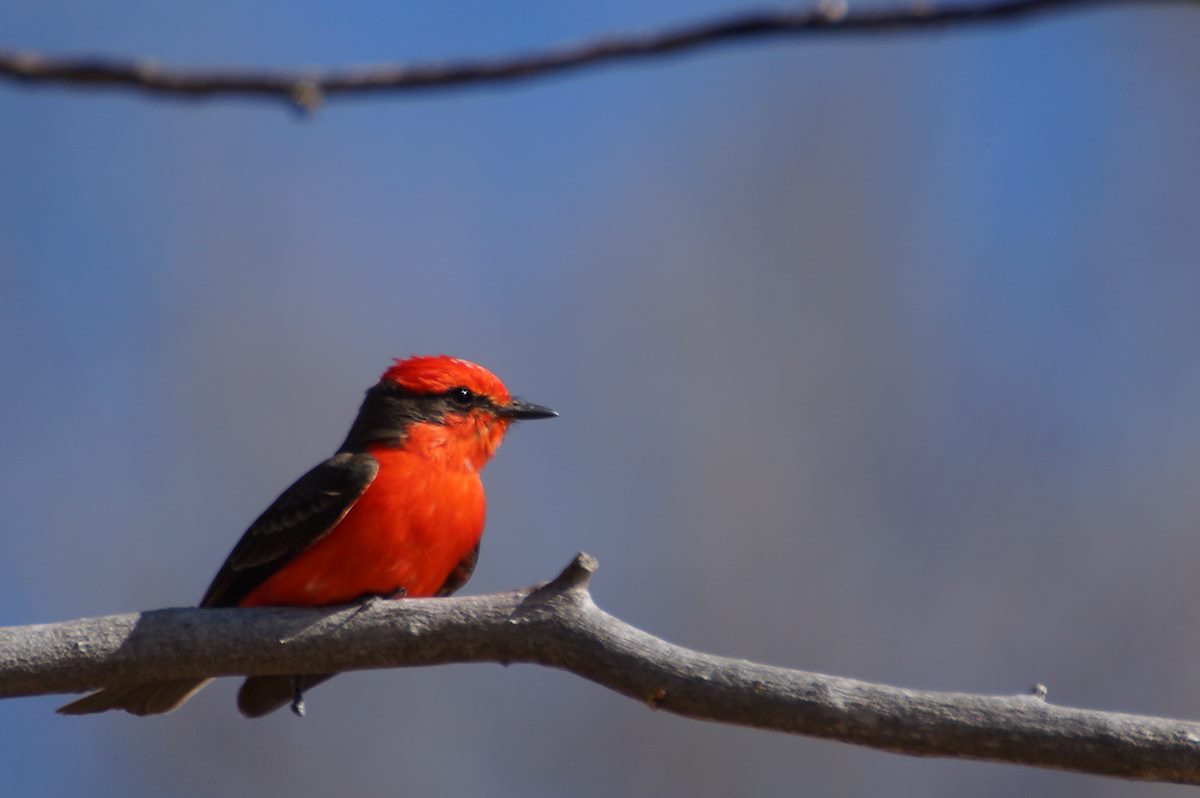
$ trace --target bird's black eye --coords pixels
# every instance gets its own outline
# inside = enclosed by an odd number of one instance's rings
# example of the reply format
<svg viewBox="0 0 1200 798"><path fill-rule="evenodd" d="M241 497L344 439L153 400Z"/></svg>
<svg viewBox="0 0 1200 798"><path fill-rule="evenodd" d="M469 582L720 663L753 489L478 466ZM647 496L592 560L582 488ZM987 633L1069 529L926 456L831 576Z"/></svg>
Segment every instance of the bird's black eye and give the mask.
<svg viewBox="0 0 1200 798"><path fill-rule="evenodd" d="M448 396L452 404L460 408L466 409L472 407L475 401L475 394L467 388L463 387L460 387L449 390Z"/></svg>

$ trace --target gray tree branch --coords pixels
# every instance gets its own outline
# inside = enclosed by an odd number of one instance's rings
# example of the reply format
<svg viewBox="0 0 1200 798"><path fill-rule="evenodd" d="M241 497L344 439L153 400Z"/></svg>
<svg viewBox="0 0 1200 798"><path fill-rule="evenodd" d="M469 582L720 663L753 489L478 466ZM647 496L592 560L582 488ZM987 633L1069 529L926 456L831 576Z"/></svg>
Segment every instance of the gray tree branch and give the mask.
<svg viewBox="0 0 1200 798"><path fill-rule="evenodd" d="M305 673L473 662L528 663L564 669L657 709L687 717L832 739L904 754L990 760L1134 779L1200 784L1200 723L1052 706L1040 695L994 696L910 690L708 655L662 641L596 608L587 589L597 563L581 554L553 582L529 590L472 597L373 602L360 608L308 609L171 609L34 626L0 628L0 698L82 691L111 685L187 677Z"/></svg>
<svg viewBox="0 0 1200 798"><path fill-rule="evenodd" d="M132 60L49 56L41 53L0 49L0 78L32 84L60 83L83 87L106 86L185 98L228 96L279 98L310 111L328 97L386 92L401 92L530 79L612 62L661 56L727 43L770 37L888 33L957 27L1020 20L1056 12L1079 11L1107 6L1197 5L1198 0L997 0L967 4L920 0L904 7L856 9L844 0L824 0L818 4L796 9L741 14L650 33L613 35L588 42L518 56L421 64L387 64L354 69L277 72L234 69L205 70L166 66L153 59Z"/></svg>

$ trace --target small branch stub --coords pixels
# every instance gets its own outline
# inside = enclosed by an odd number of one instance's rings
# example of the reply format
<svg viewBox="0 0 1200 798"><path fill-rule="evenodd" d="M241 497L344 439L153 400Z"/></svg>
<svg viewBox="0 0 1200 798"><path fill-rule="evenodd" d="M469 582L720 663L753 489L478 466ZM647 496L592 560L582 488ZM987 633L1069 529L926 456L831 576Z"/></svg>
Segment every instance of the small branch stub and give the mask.
<svg viewBox="0 0 1200 798"><path fill-rule="evenodd" d="M319 109L324 100L324 95L318 82L311 80L301 80L296 83L291 94L291 100L302 115L312 115Z"/></svg>
<svg viewBox="0 0 1200 798"><path fill-rule="evenodd" d="M591 577L596 573L599 567L598 562L592 555L580 551L556 578L546 585L546 588L556 591L586 591L590 582Z"/></svg>
<svg viewBox="0 0 1200 798"><path fill-rule="evenodd" d="M821 0L818 9L825 19L830 24L837 24L845 20L849 12L849 3L845 0Z"/></svg>

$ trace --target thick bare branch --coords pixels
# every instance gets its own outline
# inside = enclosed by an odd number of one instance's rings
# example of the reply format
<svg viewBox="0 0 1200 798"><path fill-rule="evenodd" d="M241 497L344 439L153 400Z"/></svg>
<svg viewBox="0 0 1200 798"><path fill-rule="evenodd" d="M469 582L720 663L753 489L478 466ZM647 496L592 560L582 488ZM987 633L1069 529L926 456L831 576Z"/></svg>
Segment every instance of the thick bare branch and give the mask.
<svg viewBox="0 0 1200 798"><path fill-rule="evenodd" d="M117 684L190 677L318 672L470 662L533 663L567 670L655 708L694 718L827 738L906 754L992 760L1135 779L1200 784L1200 724L1053 706L1044 701L1044 688L1023 696L990 696L910 690L707 655L667 643L608 615L593 604L587 586L596 561L582 554L551 584L525 591L463 598L380 601L358 609L172 609L35 626L0 628L0 698L78 691Z"/></svg>
<svg viewBox="0 0 1200 798"><path fill-rule="evenodd" d="M819 4L797 9L749 13L651 33L614 35L588 42L518 56L421 64L387 64L356 69L277 72L234 69L196 70L162 65L158 61L48 56L42 53L0 50L0 77L23 82L119 87L150 93L195 98L222 96L275 97L311 110L325 98L341 95L422 90L527 79L618 61L666 55L720 44L769 37L885 33L955 27L1020 20L1053 12L1077 11L1105 6L1196 5L1198 0L1005 0L967 4L946 4L923 0L904 7L854 9L844 0L825 0Z"/></svg>

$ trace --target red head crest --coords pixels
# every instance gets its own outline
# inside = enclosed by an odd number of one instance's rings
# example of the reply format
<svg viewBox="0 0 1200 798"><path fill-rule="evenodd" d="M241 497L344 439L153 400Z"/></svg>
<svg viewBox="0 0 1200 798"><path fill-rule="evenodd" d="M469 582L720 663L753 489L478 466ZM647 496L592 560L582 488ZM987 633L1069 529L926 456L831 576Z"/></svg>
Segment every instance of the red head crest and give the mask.
<svg viewBox="0 0 1200 798"><path fill-rule="evenodd" d="M443 355L431 356L416 356L405 359L396 359L393 365L382 375L381 379L392 381L409 391L420 394L441 394L456 388L466 388L475 394L489 398L498 405L510 403L511 397L501 380L487 369L472 362Z"/></svg>

